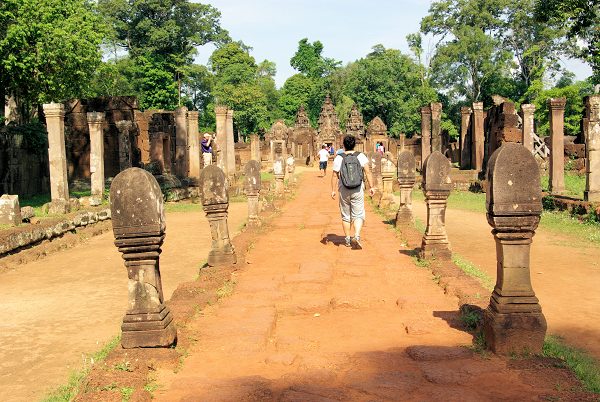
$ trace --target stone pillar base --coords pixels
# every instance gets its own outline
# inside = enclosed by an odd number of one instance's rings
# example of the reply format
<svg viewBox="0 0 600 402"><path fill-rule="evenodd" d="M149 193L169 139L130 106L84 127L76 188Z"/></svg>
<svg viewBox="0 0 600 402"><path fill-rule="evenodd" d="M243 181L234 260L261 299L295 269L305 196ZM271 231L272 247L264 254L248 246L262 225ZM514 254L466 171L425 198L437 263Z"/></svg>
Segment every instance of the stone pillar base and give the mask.
<svg viewBox="0 0 600 402"><path fill-rule="evenodd" d="M600 202L600 191L584 191L584 200L590 202Z"/></svg>
<svg viewBox="0 0 600 402"><path fill-rule="evenodd" d="M226 251L220 250L211 250L209 253L207 262L209 266L214 267L231 265L237 263L237 258L234 250L232 246L231 249Z"/></svg>
<svg viewBox="0 0 600 402"><path fill-rule="evenodd" d="M177 338L177 331L171 314L169 308L162 303L157 310L153 312L128 312L125 316L121 327L122 331L121 344L123 348L127 349L131 348L154 347L167 347L173 345Z"/></svg>
<svg viewBox="0 0 600 402"><path fill-rule="evenodd" d="M70 204L70 200L52 200L49 206L48 213L51 214L66 214L70 212L71 208Z"/></svg>
<svg viewBox="0 0 600 402"><path fill-rule="evenodd" d="M393 196L390 194L385 194L381 196L378 204L379 208L384 209L390 207L394 202Z"/></svg>
<svg viewBox="0 0 600 402"><path fill-rule="evenodd" d="M420 256L423 259L442 259L451 260L452 254L448 242L442 242L435 240L423 239L421 247Z"/></svg>
<svg viewBox="0 0 600 402"><path fill-rule="evenodd" d="M395 225L396 227L405 226L412 226L413 223L413 219L412 212L409 208L405 207L400 207L398 211L397 212L395 220Z"/></svg>
<svg viewBox="0 0 600 402"><path fill-rule="evenodd" d="M249 217L247 225L251 227L260 227L262 224L261 220L257 217Z"/></svg>
<svg viewBox="0 0 600 402"><path fill-rule="evenodd" d="M89 205L92 206L98 206L102 204L103 198L102 196L92 195L89 199Z"/></svg>
<svg viewBox="0 0 600 402"><path fill-rule="evenodd" d="M484 312L484 319L483 330L487 347L495 353L498 354L508 355L512 353L541 353L547 327L546 321L544 315L536 312L524 313L499 313L489 307Z"/></svg>

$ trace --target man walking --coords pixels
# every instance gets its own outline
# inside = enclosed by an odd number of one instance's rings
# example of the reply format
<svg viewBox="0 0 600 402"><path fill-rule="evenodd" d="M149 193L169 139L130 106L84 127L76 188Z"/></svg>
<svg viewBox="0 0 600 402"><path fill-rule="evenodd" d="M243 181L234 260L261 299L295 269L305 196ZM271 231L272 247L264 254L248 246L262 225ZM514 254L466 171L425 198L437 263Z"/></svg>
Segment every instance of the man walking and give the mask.
<svg viewBox="0 0 600 402"><path fill-rule="evenodd" d="M369 186L369 193L371 197L375 194L376 188L372 186L373 181L368 158L363 153L354 151L356 143L355 137L348 135L343 139L344 153L335 157L333 164L333 172L331 182L331 197L335 198L337 188L339 192L339 206L342 220L342 224L345 237L345 245L357 249L361 249L360 234L365 218L364 197L365 177ZM352 227L355 235L351 237Z"/></svg>
<svg viewBox="0 0 600 402"><path fill-rule="evenodd" d="M319 169L323 171L323 175L320 177L325 177L326 175L327 164L329 156L329 152L327 151L326 146L327 145L323 144L321 149L318 153L319 161Z"/></svg>
<svg viewBox="0 0 600 402"><path fill-rule="evenodd" d="M209 133L205 133L201 142L201 148L203 159L204 167L208 166L208 165L212 164L212 137Z"/></svg>

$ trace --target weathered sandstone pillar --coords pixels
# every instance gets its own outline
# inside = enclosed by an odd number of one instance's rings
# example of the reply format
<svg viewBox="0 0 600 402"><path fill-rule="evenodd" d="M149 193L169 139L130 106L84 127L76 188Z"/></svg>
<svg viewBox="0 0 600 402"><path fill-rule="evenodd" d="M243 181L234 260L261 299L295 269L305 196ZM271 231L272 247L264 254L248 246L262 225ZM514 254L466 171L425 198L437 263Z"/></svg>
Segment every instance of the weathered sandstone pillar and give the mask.
<svg viewBox="0 0 600 402"><path fill-rule="evenodd" d="M600 202L600 95L590 95L586 101L587 116L586 145L586 189L584 195L586 201L595 202Z"/></svg>
<svg viewBox="0 0 600 402"><path fill-rule="evenodd" d="M484 123L483 102L475 102L472 107L473 111L472 134L471 165L474 170L481 172L483 165L485 141L484 128Z"/></svg>
<svg viewBox="0 0 600 402"><path fill-rule="evenodd" d="M215 106L216 124L216 137L217 153L217 166L227 175L227 131L226 127L227 121L227 112L228 110L226 106Z"/></svg>
<svg viewBox="0 0 600 402"><path fill-rule="evenodd" d="M49 154L50 185L51 189L51 198L50 213L57 214L63 214L69 212L70 208L69 201L69 191L67 174L66 151L64 129L64 118L65 114L63 104L51 103L49 104L44 104L43 107L48 132Z"/></svg>
<svg viewBox="0 0 600 402"><path fill-rule="evenodd" d="M229 204L226 175L217 165L209 165L202 170L200 178L201 197L204 211L211 228L212 246L208 256L208 266L224 266L237 263L235 249L231 243L229 233L227 221Z"/></svg>
<svg viewBox="0 0 600 402"><path fill-rule="evenodd" d="M275 156L275 159L273 163L273 170L275 182L275 193L280 196L284 193L284 181L285 177L284 162L283 158L280 156Z"/></svg>
<svg viewBox="0 0 600 402"><path fill-rule="evenodd" d="M423 189L427 206L427 227L422 240L421 253L421 258L445 258L449 259L451 256L450 245L447 236L445 226L445 215L448 197L452 188L451 180L449 176L451 168L450 162L441 152L435 151L426 159L422 173L423 181Z"/></svg>
<svg viewBox="0 0 600 402"><path fill-rule="evenodd" d="M180 177L188 177L188 126L187 107L183 106L176 109L175 112L175 129L176 133L175 150L175 174Z"/></svg>
<svg viewBox="0 0 600 402"><path fill-rule="evenodd" d="M104 113L98 112L88 112L87 116L90 138L90 161L91 183L91 192L90 203L93 205L99 205L103 202L104 194L105 181L104 172L104 144L103 125L105 117Z"/></svg>
<svg viewBox="0 0 600 402"><path fill-rule="evenodd" d="M431 152L437 151L441 152L442 143L441 130L441 121L442 103L431 103Z"/></svg>
<svg viewBox="0 0 600 402"><path fill-rule="evenodd" d="M251 159L259 162L261 161L260 148L260 139L258 134L252 134L250 135Z"/></svg>
<svg viewBox="0 0 600 402"><path fill-rule="evenodd" d="M431 151L431 116L432 112L430 106L426 106L421 108L421 170L425 160L430 155Z"/></svg>
<svg viewBox="0 0 600 402"><path fill-rule="evenodd" d="M189 171L188 176L195 179L199 179L203 162L201 160L200 136L198 129L198 121L199 111L188 111L187 117L188 149Z"/></svg>
<svg viewBox="0 0 600 402"><path fill-rule="evenodd" d="M461 120L460 145L460 169L466 170L471 168L471 157L472 139L470 134L469 136L470 119L471 121L472 110L470 107L464 106L461 109Z"/></svg>
<svg viewBox="0 0 600 402"><path fill-rule="evenodd" d="M382 196L383 187L382 168L382 155L378 152L374 152L372 158L372 174L374 185L377 189L376 193L372 198L373 202L378 206Z"/></svg>
<svg viewBox="0 0 600 402"><path fill-rule="evenodd" d="M550 152L549 177L549 192L553 194L562 194L565 188L564 185L564 114L566 103L566 98L553 98L548 100L549 112L549 119L551 143Z"/></svg>
<svg viewBox="0 0 600 402"><path fill-rule="evenodd" d="M546 322L538 300L531 286L530 273L530 246L542 212L540 177L537 163L531 152L519 144L513 143L506 143L491 156L487 172L488 189L486 193L487 217L488 221L493 228L492 233L496 241L497 271L496 284L490 300L490 304L484 313L484 332L487 346L494 352L499 354L524 353L541 353L546 330Z"/></svg>
<svg viewBox="0 0 600 402"><path fill-rule="evenodd" d="M258 215L259 213L259 198L261 187L261 163L255 160L250 160L245 167L245 191L248 201L248 226L260 226L261 222Z"/></svg>
<svg viewBox="0 0 600 402"><path fill-rule="evenodd" d="M536 107L532 104L522 104L521 106L523 122L522 123L522 133L523 131L522 143L525 148L531 152L533 152L533 137L535 132L534 121L534 114Z"/></svg>
<svg viewBox="0 0 600 402"><path fill-rule="evenodd" d="M0 198L0 225L4 225L17 226L21 224L22 219L21 212L18 195L13 195L3 194Z"/></svg>
<svg viewBox="0 0 600 402"><path fill-rule="evenodd" d="M411 226L413 221L412 210L412 193L413 187L416 181L416 174L415 169L416 165L414 156L412 152L407 150L403 150L398 155L397 170L397 174L400 191L400 200L395 223L396 226Z"/></svg>
<svg viewBox="0 0 600 402"><path fill-rule="evenodd" d="M228 175L234 175L236 171L235 156L235 145L234 136L233 119L234 111L229 109L227 110L226 121L227 143L227 169L226 171Z"/></svg>
<svg viewBox="0 0 600 402"><path fill-rule="evenodd" d="M391 153L386 152L386 157L382 158L381 167L381 177L382 183L381 192L381 197L378 204L379 208L387 208L392 205L394 201L393 194L393 183L395 170L396 170L392 160L391 159Z"/></svg>
<svg viewBox="0 0 600 402"><path fill-rule="evenodd" d="M119 160L120 172L132 167L131 143L130 142L130 131L132 127L132 121L123 120L115 123L116 126L119 132L118 140L119 150Z"/></svg>
<svg viewBox="0 0 600 402"><path fill-rule="evenodd" d="M162 193L156 179L147 171L137 168L130 168L118 174L111 184L110 195L112 222L116 245L122 254L128 274L129 282L128 309L123 319L121 343L124 348L153 347L168 347L176 342L176 330L170 310L164 303L159 262L159 258L165 235L165 224Z"/></svg>

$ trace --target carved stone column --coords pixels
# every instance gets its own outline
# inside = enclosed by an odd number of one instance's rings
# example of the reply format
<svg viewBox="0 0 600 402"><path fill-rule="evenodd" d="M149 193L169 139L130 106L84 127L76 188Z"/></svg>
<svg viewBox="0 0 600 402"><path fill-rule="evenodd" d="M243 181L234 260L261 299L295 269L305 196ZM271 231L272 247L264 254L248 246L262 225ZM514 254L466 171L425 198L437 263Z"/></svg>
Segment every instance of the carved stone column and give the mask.
<svg viewBox="0 0 600 402"><path fill-rule="evenodd" d="M227 131L226 127L227 121L227 110L228 110L226 106L215 106L216 124L216 134L217 156L217 166L221 169L227 174Z"/></svg>
<svg viewBox="0 0 600 402"><path fill-rule="evenodd" d="M128 274L129 305L121 327L122 331L121 343L124 348L153 347L168 347L176 341L176 330L170 310L164 303L159 262L159 258L165 235L165 224L162 193L156 179L147 171L137 168L130 168L118 174L111 184L110 196L113 230L115 238L115 244L123 255Z"/></svg>
<svg viewBox="0 0 600 402"><path fill-rule="evenodd" d="M393 194L393 183L395 168L391 159L391 153L386 153L386 158L382 158L381 169L381 177L382 181L381 196L378 206L381 208L387 208L392 205L394 201Z"/></svg>
<svg viewBox="0 0 600 402"><path fill-rule="evenodd" d="M175 149L175 174L179 177L188 177L188 118L187 114L188 112L187 107L183 106L175 109L175 130L176 134Z"/></svg>
<svg viewBox="0 0 600 402"><path fill-rule="evenodd" d="M93 205L99 205L103 202L104 194L105 181L104 172L104 146L103 125L105 117L104 113L98 112L88 112L87 116L90 138L90 161L91 183L91 192L90 203Z"/></svg>
<svg viewBox="0 0 600 402"><path fill-rule="evenodd" d="M233 121L234 111L229 109L227 110L226 121L227 143L227 175L234 175L236 171L235 156L235 147L234 134Z"/></svg>
<svg viewBox="0 0 600 402"><path fill-rule="evenodd" d="M395 223L396 226L411 226L413 221L412 208L412 192L416 179L416 173L415 168L416 164L414 156L412 152L407 150L403 150L398 155L397 170L397 174L400 191L400 200Z"/></svg>
<svg viewBox="0 0 600 402"><path fill-rule="evenodd" d="M258 134L251 134L250 137L251 159L259 162L261 161L260 148L260 139Z"/></svg>
<svg viewBox="0 0 600 402"><path fill-rule="evenodd" d="M65 113L63 105L58 103L51 103L49 104L44 104L43 108L47 126L49 147L48 151L49 157L50 182L51 192L51 203L49 212L55 214L62 214L70 212L69 197L69 192L67 172L65 139L64 128L64 119Z"/></svg>
<svg viewBox="0 0 600 402"><path fill-rule="evenodd" d="M258 215L259 213L259 198L261 187L261 163L255 160L250 160L245 167L245 190L248 201L248 226L260 226L261 222Z"/></svg>
<svg viewBox="0 0 600 402"><path fill-rule="evenodd" d="M451 258L451 251L445 228L445 216L448 197L452 188L451 180L449 176L451 168L450 162L441 152L435 151L428 158L425 162L423 170L423 189L427 206L427 227L422 241L421 252L421 258L443 258L447 259Z"/></svg>
<svg viewBox="0 0 600 402"><path fill-rule="evenodd" d="M431 118L432 112L430 106L426 106L421 108L421 170L425 160L431 153Z"/></svg>
<svg viewBox="0 0 600 402"><path fill-rule="evenodd" d="M469 133L470 122L472 113L472 109L464 105L461 109L461 121L460 144L460 169L466 170L471 168L471 157L472 139Z"/></svg>
<svg viewBox="0 0 600 402"><path fill-rule="evenodd" d="M566 103L566 98L553 98L548 100L550 133L551 141L549 171L549 192L553 194L563 194L565 189L564 184L564 114Z"/></svg>
<svg viewBox="0 0 600 402"><path fill-rule="evenodd" d="M533 152L533 135L535 134L534 119L534 114L536 107L532 104L522 104L521 106L523 123L522 124L522 133L523 131L522 143L525 148L531 152Z"/></svg>
<svg viewBox="0 0 600 402"><path fill-rule="evenodd" d="M285 177L284 164L284 159L280 156L276 156L273 165L273 170L275 181L275 193L279 196L283 195L284 191L284 181Z"/></svg>
<svg viewBox="0 0 600 402"><path fill-rule="evenodd" d="M590 95L586 101L587 116L586 145L586 189L584 195L586 200L592 202L600 202L600 95Z"/></svg>
<svg viewBox="0 0 600 402"><path fill-rule="evenodd" d="M431 103L431 150L432 152L436 151L441 152L442 143L441 130L441 121L442 103Z"/></svg>
<svg viewBox="0 0 600 402"><path fill-rule="evenodd" d="M372 174L374 185L377 189L372 199L375 205L379 205L379 203L382 197L383 188L382 165L382 155L378 152L374 152L372 155Z"/></svg>
<svg viewBox="0 0 600 402"><path fill-rule="evenodd" d="M198 129L198 121L199 111L188 111L187 116L188 149L189 170L188 177L198 180L200 176L200 172L203 165L203 161L201 161L200 135Z"/></svg>
<svg viewBox="0 0 600 402"><path fill-rule="evenodd" d="M132 127L132 122L124 120L114 123L118 129L119 133L118 139L119 149L119 160L120 172L132 167L131 143L130 142L130 131Z"/></svg>
<svg viewBox="0 0 600 402"><path fill-rule="evenodd" d="M484 123L483 102L475 102L472 107L473 111L472 134L472 149L471 162L472 168L478 172L482 170L483 164L485 144Z"/></svg>
<svg viewBox="0 0 600 402"><path fill-rule="evenodd" d="M497 278L495 287L490 300L490 304L484 314L484 332L487 346L494 352L504 354L528 352L533 353L541 353L546 330L546 321L531 285L530 274L530 246L542 212L540 177L538 167L534 157L527 149L516 143L506 143L494 153L490 159L487 172L488 190L486 194L487 218L496 242L497 266Z"/></svg>
<svg viewBox="0 0 600 402"><path fill-rule="evenodd" d="M227 181L225 173L216 165L209 165L202 170L200 179L202 204L211 228L212 246L208 256L208 266L224 266L237 263L235 250L230 240L227 221L229 203L228 198Z"/></svg>

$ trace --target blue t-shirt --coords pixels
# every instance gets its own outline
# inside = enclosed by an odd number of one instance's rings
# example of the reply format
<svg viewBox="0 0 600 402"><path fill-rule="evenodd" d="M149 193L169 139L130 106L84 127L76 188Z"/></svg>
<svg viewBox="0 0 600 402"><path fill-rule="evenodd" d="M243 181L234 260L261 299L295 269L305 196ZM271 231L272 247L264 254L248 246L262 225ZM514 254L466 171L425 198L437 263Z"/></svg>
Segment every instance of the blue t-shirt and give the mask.
<svg viewBox="0 0 600 402"><path fill-rule="evenodd" d="M212 147L207 145L208 144L208 140L206 138L201 141L201 148L203 153L212 153Z"/></svg>

